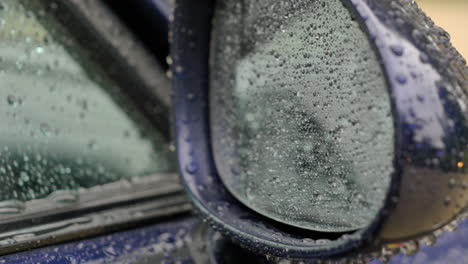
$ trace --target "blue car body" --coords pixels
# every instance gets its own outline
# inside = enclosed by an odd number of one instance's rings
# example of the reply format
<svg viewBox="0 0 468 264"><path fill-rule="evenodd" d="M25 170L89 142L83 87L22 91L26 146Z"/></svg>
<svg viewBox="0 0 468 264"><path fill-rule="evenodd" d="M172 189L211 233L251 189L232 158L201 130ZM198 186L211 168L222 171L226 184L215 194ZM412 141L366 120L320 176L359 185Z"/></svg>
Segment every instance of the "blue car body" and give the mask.
<svg viewBox="0 0 468 264"><path fill-rule="evenodd" d="M193 248L197 248L197 242L191 239L192 232L201 222L195 217L189 217L171 219L154 225L83 240L34 250L0 258L0 263L11 264L25 263L38 264L66 264L107 263L124 264L163 263L167 264L174 263L196 263L197 255L193 256ZM468 264L468 220L461 222L456 231L442 234L435 245L431 246L424 245L417 254L410 256L400 254L394 257L389 263L395 264L410 263L438 264L445 263ZM262 261L262 256L252 256L253 260ZM234 260L240 256L234 254L229 257ZM211 256L207 253L207 258L216 259L216 256ZM384 263L376 260L372 264Z"/></svg>

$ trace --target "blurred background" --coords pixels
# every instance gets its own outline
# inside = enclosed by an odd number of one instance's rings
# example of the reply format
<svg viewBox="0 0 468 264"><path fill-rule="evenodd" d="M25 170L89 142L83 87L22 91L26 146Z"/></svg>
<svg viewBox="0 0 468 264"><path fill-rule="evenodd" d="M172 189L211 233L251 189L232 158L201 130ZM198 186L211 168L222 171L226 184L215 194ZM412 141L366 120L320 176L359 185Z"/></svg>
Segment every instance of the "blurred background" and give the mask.
<svg viewBox="0 0 468 264"><path fill-rule="evenodd" d="M415 0L418 4L425 12L428 16L432 18L435 24L443 28L451 35L452 43L463 56L468 60L468 0Z"/></svg>

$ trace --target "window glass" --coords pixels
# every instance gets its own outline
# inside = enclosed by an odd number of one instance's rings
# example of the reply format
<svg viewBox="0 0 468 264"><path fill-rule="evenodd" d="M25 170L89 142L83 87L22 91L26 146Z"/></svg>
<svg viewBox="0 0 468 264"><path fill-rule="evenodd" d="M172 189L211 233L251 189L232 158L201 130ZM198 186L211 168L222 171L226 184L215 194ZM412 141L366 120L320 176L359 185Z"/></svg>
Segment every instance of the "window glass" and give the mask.
<svg viewBox="0 0 468 264"><path fill-rule="evenodd" d="M261 213L281 222L308 229L335 232L353 230L363 227L371 221L382 206L393 169L393 123L389 96L384 75L376 54L366 35L340 0L294 1L265 0L259 1L227 1L218 2L214 25L211 73L211 121L216 164L222 179L230 191L243 203Z"/></svg>
<svg viewBox="0 0 468 264"><path fill-rule="evenodd" d="M165 138L154 129L150 128L147 121L125 99L113 92L114 84L103 79L97 81L86 74L84 70L62 46L49 34L48 30L41 25L33 14L25 9L17 0L5 0L0 3L0 180L0 199L3 206L15 205L19 202L42 198L64 190L76 190L80 188L88 188L106 183L163 172L174 171L174 161Z"/></svg>

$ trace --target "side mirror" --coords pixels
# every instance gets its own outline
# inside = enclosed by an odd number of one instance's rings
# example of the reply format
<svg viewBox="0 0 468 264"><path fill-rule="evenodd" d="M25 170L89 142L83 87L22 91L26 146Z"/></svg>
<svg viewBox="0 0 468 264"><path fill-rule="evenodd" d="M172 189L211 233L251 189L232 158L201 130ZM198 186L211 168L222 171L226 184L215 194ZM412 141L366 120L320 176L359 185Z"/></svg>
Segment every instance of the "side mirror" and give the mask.
<svg viewBox="0 0 468 264"><path fill-rule="evenodd" d="M451 45L446 33L434 25L419 9L413 1L393 1L335 0L297 1L277 0L245 1L225 0L197 1L179 0L176 5L172 33L172 69L174 77L177 148L183 181L193 202L206 219L233 239L254 250L279 257L300 258L330 257L358 252L373 252L388 243L398 243L426 236L457 218L467 206L468 194L467 158L468 126L467 70L465 61Z"/></svg>

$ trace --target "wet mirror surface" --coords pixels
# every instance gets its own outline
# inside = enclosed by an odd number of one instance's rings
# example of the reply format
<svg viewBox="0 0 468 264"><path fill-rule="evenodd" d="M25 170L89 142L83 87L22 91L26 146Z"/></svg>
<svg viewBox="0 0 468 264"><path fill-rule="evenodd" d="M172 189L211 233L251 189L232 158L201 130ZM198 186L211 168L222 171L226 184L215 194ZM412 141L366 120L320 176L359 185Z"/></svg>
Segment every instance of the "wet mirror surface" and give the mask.
<svg viewBox="0 0 468 264"><path fill-rule="evenodd" d="M385 78L377 57L367 37L340 0L326 1L240 1L224 0L218 2L215 14L211 60L211 82L210 86L212 141L217 168L221 178L232 194L247 206L268 217L290 225L313 230L335 232L354 230L368 225L382 206L393 170L394 132L390 101Z"/></svg>

